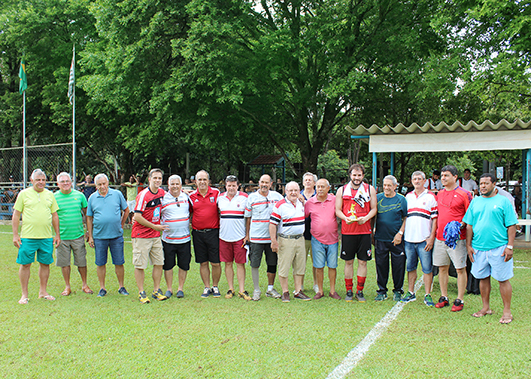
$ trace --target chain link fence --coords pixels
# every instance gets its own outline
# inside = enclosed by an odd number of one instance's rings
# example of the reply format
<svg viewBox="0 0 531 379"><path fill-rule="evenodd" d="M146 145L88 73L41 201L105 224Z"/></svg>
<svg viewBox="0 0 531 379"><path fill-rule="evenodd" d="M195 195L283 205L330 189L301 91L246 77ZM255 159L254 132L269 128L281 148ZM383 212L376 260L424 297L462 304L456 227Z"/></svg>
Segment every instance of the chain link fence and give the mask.
<svg viewBox="0 0 531 379"><path fill-rule="evenodd" d="M38 168L44 171L47 176L48 185L53 189L55 188L55 180L57 174L64 171L72 173L72 143L31 146L26 146L27 156L27 182L24 182L24 166L23 147L4 148L0 148L0 196L1 200L0 219L5 220L11 220L13 204L19 191L28 186L29 182L29 178L33 170Z"/></svg>

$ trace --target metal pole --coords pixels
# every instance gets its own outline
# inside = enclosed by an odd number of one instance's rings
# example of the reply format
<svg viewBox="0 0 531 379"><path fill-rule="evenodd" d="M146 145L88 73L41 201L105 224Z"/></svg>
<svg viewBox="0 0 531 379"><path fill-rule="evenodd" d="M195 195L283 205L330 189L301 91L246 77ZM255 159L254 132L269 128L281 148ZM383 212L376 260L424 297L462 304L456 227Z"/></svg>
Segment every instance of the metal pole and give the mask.
<svg viewBox="0 0 531 379"><path fill-rule="evenodd" d="M377 172L377 155L374 151L373 153L373 157L372 170L372 185L376 190Z"/></svg>
<svg viewBox="0 0 531 379"><path fill-rule="evenodd" d="M76 181L77 177L76 172L76 143L75 134L76 130L75 123L75 44L73 47L73 65L72 69L74 74L73 97L72 106L72 116L73 120L72 139L72 172L73 188L77 187L76 186Z"/></svg>
<svg viewBox="0 0 531 379"><path fill-rule="evenodd" d="M390 154L390 167L391 175L395 176L394 170L395 172L395 167L394 162L395 154L396 153L392 152Z"/></svg>
<svg viewBox="0 0 531 379"><path fill-rule="evenodd" d="M27 178L27 163L26 132L26 128L25 107L25 91L23 91L23 188L26 188Z"/></svg>
<svg viewBox="0 0 531 379"><path fill-rule="evenodd" d="M521 187L525 188L525 214L523 215L525 219L531 219L531 210L530 206L531 198L531 190L530 186L531 180L531 149L527 149L526 159L525 166L526 170L526 174L523 178L524 181ZM530 227L526 225L525 240L527 243L530 239ZM524 198L524 191L522 194L522 198Z"/></svg>

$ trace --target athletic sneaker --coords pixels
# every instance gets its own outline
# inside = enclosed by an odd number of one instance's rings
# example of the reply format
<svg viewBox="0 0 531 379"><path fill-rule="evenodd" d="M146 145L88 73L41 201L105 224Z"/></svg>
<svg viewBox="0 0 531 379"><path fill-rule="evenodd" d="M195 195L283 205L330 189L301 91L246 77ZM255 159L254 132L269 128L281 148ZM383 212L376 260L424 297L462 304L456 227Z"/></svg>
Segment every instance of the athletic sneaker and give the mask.
<svg viewBox="0 0 531 379"><path fill-rule="evenodd" d="M142 304L149 303L151 302L147 296L145 291L141 291L143 292L139 292L139 300Z"/></svg>
<svg viewBox="0 0 531 379"><path fill-rule="evenodd" d="M226 299L230 299L235 295L234 291L233 291L229 289L226 294L225 297Z"/></svg>
<svg viewBox="0 0 531 379"><path fill-rule="evenodd" d="M403 294L399 291L393 291L393 301L397 302L401 301L402 295Z"/></svg>
<svg viewBox="0 0 531 379"><path fill-rule="evenodd" d="M367 301L366 300L364 296L362 291L357 291L356 294L356 298L359 302L363 303Z"/></svg>
<svg viewBox="0 0 531 379"><path fill-rule="evenodd" d="M353 292L352 290L348 290L345 297L345 301L348 302L352 302L353 300L353 296L354 298Z"/></svg>
<svg viewBox="0 0 531 379"><path fill-rule="evenodd" d="M300 291L294 295L294 298L301 300L307 301L312 299L303 293L305 292L303 292L302 290Z"/></svg>
<svg viewBox="0 0 531 379"><path fill-rule="evenodd" d="M416 301L416 295L413 293L408 291L407 293L400 301L404 303L408 303L414 301Z"/></svg>
<svg viewBox="0 0 531 379"><path fill-rule="evenodd" d="M266 293L266 296L269 297L277 298L281 298L280 292L279 294L273 287L273 289L269 291L269 289Z"/></svg>
<svg viewBox="0 0 531 379"><path fill-rule="evenodd" d="M217 286L213 286L211 291L213 296L213 297L218 298L221 296L220 292Z"/></svg>
<svg viewBox="0 0 531 379"><path fill-rule="evenodd" d="M152 292L152 297L157 300L159 301L163 301L168 299L168 297L163 294L160 288L157 290Z"/></svg>
<svg viewBox="0 0 531 379"><path fill-rule="evenodd" d="M433 307L435 305L430 294L426 294L428 295L425 295L424 299L424 303L429 307Z"/></svg>
<svg viewBox="0 0 531 379"><path fill-rule="evenodd" d="M104 297L107 293L107 291L105 289L101 288L98 293L97 297Z"/></svg>
<svg viewBox="0 0 531 379"><path fill-rule="evenodd" d="M211 294L212 292L210 288L206 287L205 286L203 293L202 292L201 297L206 298L208 298Z"/></svg>
<svg viewBox="0 0 531 379"><path fill-rule="evenodd" d="M453 312L457 312L462 310L464 306L464 302L462 300L458 299L456 299L453 304L451 310Z"/></svg>
<svg viewBox="0 0 531 379"><path fill-rule="evenodd" d="M119 287L118 293L125 296L129 295L128 291L124 288L126 287L121 287L120 289Z"/></svg>
<svg viewBox="0 0 531 379"><path fill-rule="evenodd" d="M238 293L238 297L248 301L252 299L251 298L248 293L247 291L243 291Z"/></svg>
<svg viewBox="0 0 531 379"><path fill-rule="evenodd" d="M435 305L436 308L441 308L449 306L449 301L447 297L443 296L442 295L439 299L438 303L436 304Z"/></svg>
<svg viewBox="0 0 531 379"><path fill-rule="evenodd" d="M252 300L255 301L259 301L261 297L261 291L259 290L254 290L253 293Z"/></svg>
<svg viewBox="0 0 531 379"><path fill-rule="evenodd" d="M387 294L383 293L378 293L376 297L375 296L375 301L379 301L378 302L382 301L387 300L388 297Z"/></svg>
<svg viewBox="0 0 531 379"><path fill-rule="evenodd" d="M289 292L284 292L281 297L283 303L284 302L290 302L290 296Z"/></svg>

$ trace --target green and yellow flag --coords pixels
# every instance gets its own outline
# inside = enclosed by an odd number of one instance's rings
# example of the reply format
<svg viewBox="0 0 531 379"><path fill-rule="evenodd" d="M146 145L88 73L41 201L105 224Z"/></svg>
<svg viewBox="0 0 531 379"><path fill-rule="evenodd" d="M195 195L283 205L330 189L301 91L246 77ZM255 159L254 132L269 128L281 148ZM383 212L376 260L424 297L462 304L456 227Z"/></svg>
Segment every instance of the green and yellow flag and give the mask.
<svg viewBox="0 0 531 379"><path fill-rule="evenodd" d="M19 89L20 94L22 94L27 88L27 83L26 70L24 58L22 58L21 61L19 73L20 82Z"/></svg>

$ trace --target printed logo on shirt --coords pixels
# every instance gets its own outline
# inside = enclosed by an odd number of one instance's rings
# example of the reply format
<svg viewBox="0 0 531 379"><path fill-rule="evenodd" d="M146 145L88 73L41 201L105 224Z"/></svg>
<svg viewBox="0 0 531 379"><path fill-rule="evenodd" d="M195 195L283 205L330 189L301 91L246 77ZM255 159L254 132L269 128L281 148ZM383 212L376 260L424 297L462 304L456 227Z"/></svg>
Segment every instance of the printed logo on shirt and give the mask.
<svg viewBox="0 0 531 379"><path fill-rule="evenodd" d="M156 208L153 213L152 223L153 222L158 222L160 218L160 208Z"/></svg>
<svg viewBox="0 0 531 379"><path fill-rule="evenodd" d="M210 202L212 203L216 202L214 200L214 197L210 197Z"/></svg>

